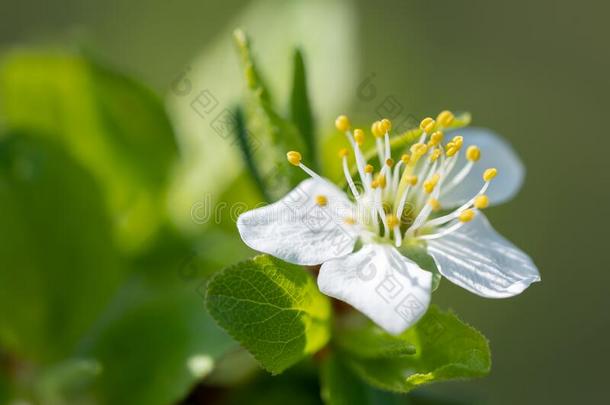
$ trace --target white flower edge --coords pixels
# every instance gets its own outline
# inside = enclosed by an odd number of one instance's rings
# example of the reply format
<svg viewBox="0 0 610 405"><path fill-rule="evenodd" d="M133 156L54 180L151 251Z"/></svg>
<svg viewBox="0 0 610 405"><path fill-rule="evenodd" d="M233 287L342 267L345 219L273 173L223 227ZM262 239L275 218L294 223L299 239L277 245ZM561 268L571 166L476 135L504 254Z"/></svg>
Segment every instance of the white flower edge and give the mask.
<svg viewBox="0 0 610 405"><path fill-rule="evenodd" d="M383 244L365 244L360 250L345 257L325 262L321 267L318 279L318 285L322 293L348 303L361 312L390 334L397 335L416 323L425 313L430 303L432 283L432 273L421 269L417 264L402 255L391 245Z"/></svg>
<svg viewBox="0 0 610 405"><path fill-rule="evenodd" d="M454 232L440 238L428 241L428 252L433 258L441 275L457 285L464 288L473 293L486 298L505 298L520 294L531 284L540 280L540 273L530 257L494 230L482 212L477 212L475 218Z"/></svg>
<svg viewBox="0 0 610 405"><path fill-rule="evenodd" d="M279 258L290 263L302 265L317 265L331 259L347 255L352 252L357 238L353 231L352 227L343 223L346 213L351 213L353 206L344 192L324 179L306 179L280 200L272 204L246 212L238 218L237 225L241 238L250 248ZM318 195L326 196L333 206L321 207L315 202Z"/></svg>

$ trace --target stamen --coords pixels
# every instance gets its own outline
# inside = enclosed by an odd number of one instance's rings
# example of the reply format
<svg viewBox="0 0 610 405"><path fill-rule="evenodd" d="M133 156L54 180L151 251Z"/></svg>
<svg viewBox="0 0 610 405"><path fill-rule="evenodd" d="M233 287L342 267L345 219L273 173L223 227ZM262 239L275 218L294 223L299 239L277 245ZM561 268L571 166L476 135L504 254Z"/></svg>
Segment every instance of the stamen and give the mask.
<svg viewBox="0 0 610 405"><path fill-rule="evenodd" d="M489 198L485 195L484 194L476 197L473 204L475 208L480 209L484 209L488 207L489 205Z"/></svg>
<svg viewBox="0 0 610 405"><path fill-rule="evenodd" d="M407 198L410 189L416 185L417 185L418 180L417 176L409 175L405 177L405 182L407 185L402 194L399 201L396 212L396 217L401 218Z"/></svg>
<svg viewBox="0 0 610 405"><path fill-rule="evenodd" d="M427 134L431 134L434 129L436 124L435 120L430 117L426 117L421 121L420 125L420 129L422 129L423 133L421 137L420 138L419 142L422 143L424 142L427 135Z"/></svg>
<svg viewBox="0 0 610 405"><path fill-rule="evenodd" d="M442 142L444 135L441 131L437 131L433 133L430 138L430 144L433 146L437 146Z"/></svg>
<svg viewBox="0 0 610 405"><path fill-rule="evenodd" d="M391 214L388 214L386 218L387 218L388 227L392 230L395 236L395 241L396 247L400 247L400 246L402 242L402 236L400 230L400 222L399 218Z"/></svg>
<svg viewBox="0 0 610 405"><path fill-rule="evenodd" d="M484 171L483 178L486 182L492 181L491 180L496 177L497 173L497 169L495 168L490 168Z"/></svg>
<svg viewBox="0 0 610 405"><path fill-rule="evenodd" d="M451 111L445 110L440 113L437 117L437 122L443 127L447 127L453 123L454 119L454 115Z"/></svg>
<svg viewBox="0 0 610 405"><path fill-rule="evenodd" d="M475 215L475 211L471 209L468 209L462 212L461 212L458 218L461 222L469 222L473 219Z"/></svg>
<svg viewBox="0 0 610 405"><path fill-rule="evenodd" d="M322 207L327 205L328 201L327 197L323 195L317 195L315 198L316 204Z"/></svg>
<svg viewBox="0 0 610 405"><path fill-rule="evenodd" d="M371 131L376 139L376 144L377 152L380 164L382 166L385 159L383 142L381 138L385 135L382 129L382 124L380 121L376 121L372 124Z"/></svg>
<svg viewBox="0 0 610 405"><path fill-rule="evenodd" d="M348 166L347 157L347 149L343 149L341 152L345 151L345 154L342 155L342 164L344 175L351 191L354 197L357 199L361 196L360 195L357 189L352 177Z"/></svg>
<svg viewBox="0 0 610 405"><path fill-rule="evenodd" d="M299 167L309 175L313 178L326 181L326 180L322 179L319 175L309 168L302 163L301 164L302 157L300 153L296 151L289 151L286 156L288 161L293 165Z"/></svg>
<svg viewBox="0 0 610 405"><path fill-rule="evenodd" d="M383 131L384 132L385 152L385 160L389 159L391 156L391 148L390 144L389 133L391 129L391 121L385 118L381 120L380 127Z"/></svg>

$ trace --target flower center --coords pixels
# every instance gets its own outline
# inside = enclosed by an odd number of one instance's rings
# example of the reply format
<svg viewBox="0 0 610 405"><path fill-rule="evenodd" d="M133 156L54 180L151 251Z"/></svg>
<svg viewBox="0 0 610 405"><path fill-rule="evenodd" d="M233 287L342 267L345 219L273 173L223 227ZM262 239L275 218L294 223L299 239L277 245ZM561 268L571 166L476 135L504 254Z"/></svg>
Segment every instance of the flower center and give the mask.
<svg viewBox="0 0 610 405"><path fill-rule="evenodd" d="M441 215L443 196L455 188L465 179L481 156L480 148L471 145L462 153L464 138L458 135L443 144L444 130L452 124L455 116L449 111L443 111L435 119L428 117L420 122L421 135L418 141L410 146L409 153L403 154L396 162L391 155L391 122L387 118L374 122L371 127L379 161L379 170L365 160L361 147L365 141L365 132L361 129L352 129L348 118L342 114L335 121L336 128L345 134L353 152L357 176L356 180L352 175L348 161L350 153L347 148L340 149L339 153L346 182L354 201L354 212L343 218L345 224L358 227L362 237L373 237L391 241L398 247L407 239L417 238L423 240L438 238L454 231L473 219L477 211L488 207L489 200L485 193L498 171L493 167L484 171L481 189L468 201L453 211ZM286 156L289 162L305 171L311 177L326 181L302 163L301 153L291 150ZM312 196L320 207L331 209L332 203L328 196ZM465 158L466 162L460 170L455 170L457 162Z"/></svg>

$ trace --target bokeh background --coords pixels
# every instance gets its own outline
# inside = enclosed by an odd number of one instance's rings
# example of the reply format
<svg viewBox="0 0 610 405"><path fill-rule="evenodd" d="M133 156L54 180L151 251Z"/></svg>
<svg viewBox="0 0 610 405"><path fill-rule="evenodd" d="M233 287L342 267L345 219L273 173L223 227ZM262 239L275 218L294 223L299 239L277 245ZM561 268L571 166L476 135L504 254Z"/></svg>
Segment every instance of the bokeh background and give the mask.
<svg viewBox="0 0 610 405"><path fill-rule="evenodd" d="M289 75L290 45L302 45L314 90L311 95L320 133L331 131L333 116L344 111L366 123L377 118L376 110L386 97L392 96L414 117L430 116L443 109L471 111L474 125L489 127L508 138L527 165L525 187L513 202L488 210L495 227L532 256L542 272L542 282L509 300L483 300L445 281L433 299L442 307L451 307L490 339L494 358L491 376L470 382L444 383L429 389L450 397L491 404L529 403L533 404L604 403L610 357L607 345L610 329L610 270L606 263L608 238L606 209L610 205L607 124L610 108L610 53L608 49L610 6L603 2L512 1L508 2L469 1L451 2L433 1L319 2L312 12L301 6L287 12L281 3L229 0L221 2L197 1L21 1L0 4L0 46L4 52L23 44L61 44L80 49L147 85L164 99L176 132L198 131L184 116L190 114L176 86L186 72L193 85L209 88L228 105L239 95L239 75L229 33L240 24L252 35L257 56L282 99ZM202 225L192 221L190 208L210 191L204 186L232 163L221 153L208 178L195 161L205 155L192 154L193 139L185 135L176 142L197 173L169 189L170 220L200 248L218 255L224 247L235 258L248 253L231 251L230 243L210 233L198 232ZM368 78L376 93L372 100L361 96L362 84ZM1 225L2 240L19 237L8 233L21 231ZM136 259L142 267L162 261L154 257ZM180 260L167 263L170 272L180 272ZM172 312L160 301L153 301L150 307ZM49 288L61 291L62 284L48 279ZM219 267L222 263L206 259L206 267ZM156 331L133 330L150 338ZM10 262L0 260L5 272ZM41 254L39 248L23 254ZM41 228L46 216L39 212ZM182 257L188 264L188 248Z"/></svg>

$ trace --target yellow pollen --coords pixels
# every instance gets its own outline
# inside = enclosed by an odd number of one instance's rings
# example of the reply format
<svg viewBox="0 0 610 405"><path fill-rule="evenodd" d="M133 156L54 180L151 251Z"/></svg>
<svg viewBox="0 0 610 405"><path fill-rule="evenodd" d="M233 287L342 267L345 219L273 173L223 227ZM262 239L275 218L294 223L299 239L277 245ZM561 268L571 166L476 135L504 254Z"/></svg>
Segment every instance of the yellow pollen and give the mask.
<svg viewBox="0 0 610 405"><path fill-rule="evenodd" d="M365 137L364 133L365 132L360 129L355 129L354 132L354 138L356 142L358 145L362 145L364 142Z"/></svg>
<svg viewBox="0 0 610 405"><path fill-rule="evenodd" d="M286 156L287 156L287 159L292 165L297 166L301 163L302 157L300 153L296 151L289 151Z"/></svg>
<svg viewBox="0 0 610 405"><path fill-rule="evenodd" d="M454 119L454 115L451 111L445 110L438 114L437 119L437 120L441 126L446 127L447 127L452 124Z"/></svg>
<svg viewBox="0 0 610 405"><path fill-rule="evenodd" d="M488 207L489 203L489 198L485 195L480 195L476 197L474 203L474 207L478 209L483 209Z"/></svg>
<svg viewBox="0 0 610 405"><path fill-rule="evenodd" d="M430 157L430 160L433 162L437 160L440 156L441 154L441 150L439 149L435 149L432 153Z"/></svg>
<svg viewBox="0 0 610 405"><path fill-rule="evenodd" d="M444 134L440 131L437 131L433 133L430 138L430 142L433 146L437 146L438 145L442 142Z"/></svg>
<svg viewBox="0 0 610 405"><path fill-rule="evenodd" d="M344 132L349 130L350 126L350 122L347 116L345 115L341 115L336 118L335 123L336 128L340 131Z"/></svg>
<svg viewBox="0 0 610 405"><path fill-rule="evenodd" d="M418 182L418 177L414 175L409 175L405 177L405 181L412 186L415 186Z"/></svg>
<svg viewBox="0 0 610 405"><path fill-rule="evenodd" d="M317 195L315 198L316 204L320 206L326 206L328 202L327 197L323 195Z"/></svg>
<svg viewBox="0 0 610 405"><path fill-rule="evenodd" d="M353 225L357 222L356 221L353 217L345 217L343 222L349 225Z"/></svg>
<svg viewBox="0 0 610 405"><path fill-rule="evenodd" d="M382 128L381 122L380 121L376 121L372 124L371 128L371 132L372 132L374 136L378 138L383 136L385 133Z"/></svg>
<svg viewBox="0 0 610 405"><path fill-rule="evenodd" d="M386 163L387 166L391 168L394 164L394 160L390 158L388 158L385 163Z"/></svg>
<svg viewBox="0 0 610 405"><path fill-rule="evenodd" d="M341 148L338 153L339 157L344 157L348 156L348 152L349 153L347 148Z"/></svg>
<svg viewBox="0 0 610 405"><path fill-rule="evenodd" d="M497 169L495 168L488 168L483 174L483 178L486 182L490 181L497 176Z"/></svg>
<svg viewBox="0 0 610 405"><path fill-rule="evenodd" d="M453 143L449 143L446 147L446 153L447 157L451 157L455 155L459 150Z"/></svg>
<svg viewBox="0 0 610 405"><path fill-rule="evenodd" d="M365 172L368 173L372 173L374 171L374 167L370 164L367 164L364 169Z"/></svg>
<svg viewBox="0 0 610 405"><path fill-rule="evenodd" d="M472 145L467 148L466 152L466 156L469 161L471 161L475 162L479 160L481 155L480 150L477 146L473 145Z"/></svg>
<svg viewBox="0 0 610 405"><path fill-rule="evenodd" d="M400 223L399 219L394 215L393 214L389 214L386 218L387 218L388 227L391 228L397 227Z"/></svg>
<svg viewBox="0 0 610 405"><path fill-rule="evenodd" d="M388 133L391 129L391 121L388 119L385 118L380 121L380 125L379 126L381 130L382 128L384 135L387 131Z"/></svg>
<svg viewBox="0 0 610 405"><path fill-rule="evenodd" d="M408 164L410 159L410 155L406 154L403 154L401 157L401 159L403 163L404 164Z"/></svg>
<svg viewBox="0 0 610 405"><path fill-rule="evenodd" d="M379 182L377 180L373 180L371 183L371 187L374 189L375 189L379 187Z"/></svg>
<svg viewBox="0 0 610 405"><path fill-rule="evenodd" d="M428 149L427 144L417 143L413 145L412 145L410 149L412 153L412 155L419 157L423 156L427 151Z"/></svg>
<svg viewBox="0 0 610 405"><path fill-rule="evenodd" d="M475 216L475 212L473 210L469 209L467 209L460 213L458 219L462 222L467 222L471 221L474 217Z"/></svg>
<svg viewBox="0 0 610 405"><path fill-rule="evenodd" d="M435 125L435 122L433 118L427 117L422 120L420 124L420 127L423 131L427 133L431 133L434 129Z"/></svg>
<svg viewBox="0 0 610 405"><path fill-rule="evenodd" d="M376 179L378 183L379 187L383 188L381 189L385 188L387 183L386 178L384 175L379 174Z"/></svg>
<svg viewBox="0 0 610 405"><path fill-rule="evenodd" d="M437 211L440 210L441 206L440 202L437 199L431 198L428 201L428 203L432 208L433 211Z"/></svg>
<svg viewBox="0 0 610 405"><path fill-rule="evenodd" d="M423 185L425 192L429 194L433 191L437 184L440 178L440 174L436 173L430 179L425 181Z"/></svg>
<svg viewBox="0 0 610 405"><path fill-rule="evenodd" d="M460 149L463 144L463 137L461 136L455 136L452 140L453 143Z"/></svg>

